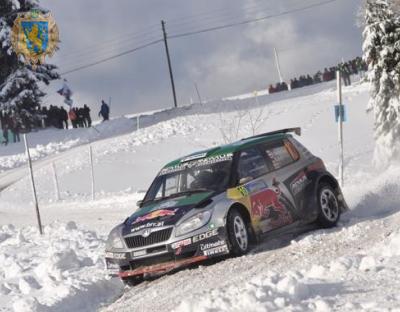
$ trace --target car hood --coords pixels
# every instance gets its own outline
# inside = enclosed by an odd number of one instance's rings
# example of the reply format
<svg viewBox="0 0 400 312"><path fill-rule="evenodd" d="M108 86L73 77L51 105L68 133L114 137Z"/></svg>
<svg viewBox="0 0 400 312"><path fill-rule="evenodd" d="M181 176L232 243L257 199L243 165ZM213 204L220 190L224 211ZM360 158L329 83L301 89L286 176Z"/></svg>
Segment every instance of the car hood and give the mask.
<svg viewBox="0 0 400 312"><path fill-rule="evenodd" d="M212 197L214 192L203 192L199 193L191 194L179 197L166 199L162 201L152 202L145 205L130 216L126 222L122 232L123 235L127 235L141 230L147 228L151 228L172 225L176 224L179 220L191 210L195 208L198 204Z"/></svg>

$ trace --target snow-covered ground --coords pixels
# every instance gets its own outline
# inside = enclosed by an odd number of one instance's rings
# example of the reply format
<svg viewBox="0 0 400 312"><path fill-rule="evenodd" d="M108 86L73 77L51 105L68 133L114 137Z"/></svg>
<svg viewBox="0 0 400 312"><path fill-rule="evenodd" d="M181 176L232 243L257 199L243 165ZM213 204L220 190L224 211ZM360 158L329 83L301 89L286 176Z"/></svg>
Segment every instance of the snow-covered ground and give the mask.
<svg viewBox="0 0 400 312"><path fill-rule="evenodd" d="M0 187L5 180L17 182L0 193L0 263L4 264L0 269L0 311L94 311L98 309L109 311L270 311L278 310L305 311L383 311L400 307L399 283L396 279L400 272L400 234L399 223L400 167L393 165L382 172L374 169L371 164L373 148L372 121L365 111L368 95L368 85L358 85L344 88L344 100L347 105L349 121L345 125L345 196L352 210L342 217L339 228L313 231L265 243L245 257L224 260L212 265L184 271L141 284L133 289L125 289L117 279L108 280L103 269L104 241L109 230L136 209L135 202L140 199L157 172L166 162L188 153L224 143L222 132L229 134L240 118L241 122L238 138L252 135L251 118L261 120L257 132L296 126L303 127L303 136L298 139L315 154L323 158L329 170L336 175L338 159L337 132L333 106L336 102L335 83L328 83L279 94L239 97L144 115L140 120L141 129L136 131L136 118L121 118L93 129L82 129L67 131L46 130L30 136L32 152L36 160L34 168L45 235L41 238L36 229L35 216L22 146L0 147ZM91 143L93 150L96 199L91 201L90 166L86 143ZM62 200L56 201L51 163L56 166Z"/></svg>

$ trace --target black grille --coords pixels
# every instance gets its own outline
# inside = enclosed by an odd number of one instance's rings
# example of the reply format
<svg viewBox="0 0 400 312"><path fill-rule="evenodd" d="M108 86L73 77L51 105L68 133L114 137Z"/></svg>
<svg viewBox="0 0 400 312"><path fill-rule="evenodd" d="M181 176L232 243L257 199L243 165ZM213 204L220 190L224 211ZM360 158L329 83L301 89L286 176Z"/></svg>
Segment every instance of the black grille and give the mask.
<svg viewBox="0 0 400 312"><path fill-rule="evenodd" d="M130 248L137 248L146 246L166 241L170 238L172 232L172 228L168 228L166 229L154 232L151 233L148 237L144 237L140 235L133 236L129 237L125 237L125 241L129 249Z"/></svg>

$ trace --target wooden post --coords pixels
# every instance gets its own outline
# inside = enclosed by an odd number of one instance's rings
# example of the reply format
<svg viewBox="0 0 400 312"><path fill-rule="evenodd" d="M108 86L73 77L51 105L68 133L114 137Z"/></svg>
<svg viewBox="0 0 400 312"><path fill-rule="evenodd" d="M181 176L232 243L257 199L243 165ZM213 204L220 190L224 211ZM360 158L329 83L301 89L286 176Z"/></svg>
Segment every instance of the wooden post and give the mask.
<svg viewBox="0 0 400 312"><path fill-rule="evenodd" d="M32 166L32 163L30 154L29 150L29 146L26 133L22 136L24 137L24 141L26 152L26 153L28 160L29 169L31 181L32 190L35 209L38 225L39 231L41 235L43 235L43 231L42 226L40 213L39 208L37 195Z"/></svg>
<svg viewBox="0 0 400 312"><path fill-rule="evenodd" d="M337 87L338 95L337 93L339 109L338 127L338 131L339 153L339 182L341 187L345 186L344 185L344 157L343 136L343 118L344 110L342 98L342 75L339 69L337 72Z"/></svg>
<svg viewBox="0 0 400 312"><path fill-rule="evenodd" d="M93 154L92 147L93 146L89 145L89 156L91 172L91 189L92 199L94 202L95 198L95 184L94 171L93 158Z"/></svg>
<svg viewBox="0 0 400 312"><path fill-rule="evenodd" d="M52 162L53 179L55 190L56 200L59 201L61 199L60 194L58 179L57 173L56 171L56 167L54 162Z"/></svg>

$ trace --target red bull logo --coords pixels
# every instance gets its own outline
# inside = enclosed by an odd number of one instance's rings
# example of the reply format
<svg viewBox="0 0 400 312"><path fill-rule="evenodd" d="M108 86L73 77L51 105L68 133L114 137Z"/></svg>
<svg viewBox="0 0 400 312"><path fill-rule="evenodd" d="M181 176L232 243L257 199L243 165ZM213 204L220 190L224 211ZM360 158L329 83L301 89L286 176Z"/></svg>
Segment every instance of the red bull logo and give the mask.
<svg viewBox="0 0 400 312"><path fill-rule="evenodd" d="M137 218L133 224L135 224L141 222L152 220L158 218L170 216L174 216L176 212L178 209L173 210L161 209L162 210L157 210L143 216Z"/></svg>
<svg viewBox="0 0 400 312"><path fill-rule="evenodd" d="M281 192L278 186L273 188L267 189L251 196L251 204L252 216L258 217L262 220L270 219L270 224L275 227L291 223L292 219L286 208L284 206L279 199Z"/></svg>

